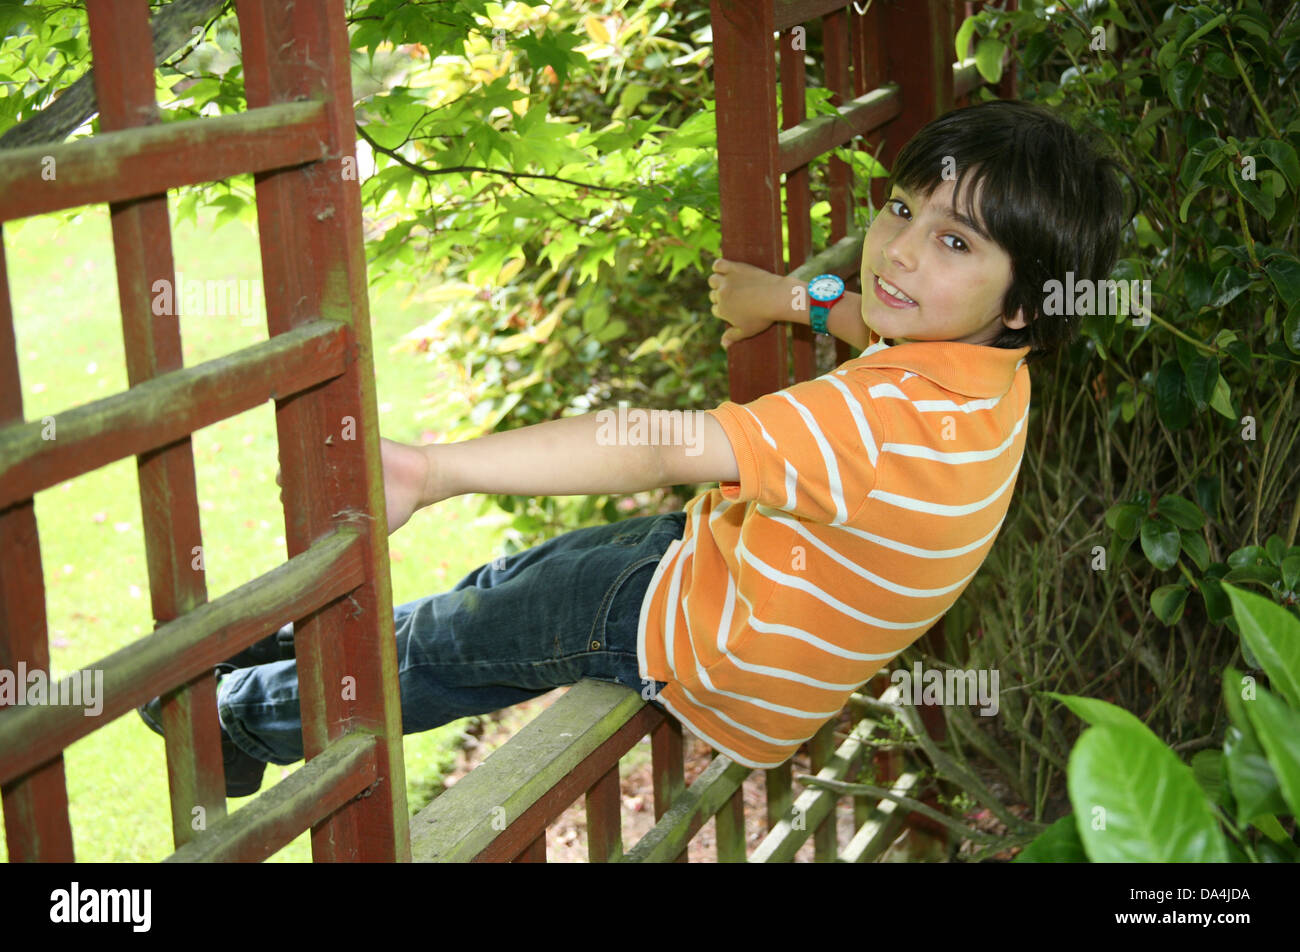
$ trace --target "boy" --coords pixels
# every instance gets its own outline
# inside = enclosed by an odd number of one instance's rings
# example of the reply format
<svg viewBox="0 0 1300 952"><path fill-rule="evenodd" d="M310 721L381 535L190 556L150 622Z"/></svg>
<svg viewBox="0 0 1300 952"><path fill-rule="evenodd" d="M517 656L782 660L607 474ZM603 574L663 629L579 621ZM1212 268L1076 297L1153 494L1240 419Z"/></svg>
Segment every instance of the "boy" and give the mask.
<svg viewBox="0 0 1300 952"><path fill-rule="evenodd" d="M417 508L463 493L558 495L633 492L661 486L719 482L678 511L574 531L471 573L452 590L394 608L404 732L409 733L510 705L585 677L621 682L664 709L716 749L748 767L777 767L843 707L849 695L930 627L955 602L985 558L1007 513L1025 445L1030 391L1027 362L1052 354L1072 333L1068 318L1043 316L1044 282L1066 276L1102 281L1114 264L1123 212L1115 168L1045 109L1000 100L951 112L923 128L898 156L888 201L868 228L861 265L863 295L846 294L828 311L826 330L864 351L834 371L741 406L730 401L694 416L703 431L693 445L646 439L611 440L601 413L566 418L456 444L412 446L381 440L389 531L399 529ZM260 785L264 762L291 763L303 756L291 624L227 665L218 692L230 796L249 795ZM781 320L810 322L809 310L794 308L799 282L721 259L709 280L714 314L728 323L724 348ZM157 699L140 710L157 730Z"/></svg>

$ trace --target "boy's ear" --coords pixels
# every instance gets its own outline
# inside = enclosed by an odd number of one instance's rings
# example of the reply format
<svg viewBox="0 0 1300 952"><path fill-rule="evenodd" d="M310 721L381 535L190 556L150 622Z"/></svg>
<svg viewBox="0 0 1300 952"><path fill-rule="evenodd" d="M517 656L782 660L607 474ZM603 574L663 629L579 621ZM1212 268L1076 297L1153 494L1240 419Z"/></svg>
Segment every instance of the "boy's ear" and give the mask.
<svg viewBox="0 0 1300 952"><path fill-rule="evenodd" d="M1024 310L1022 308L1017 310L1014 316L1010 317L1003 316L1004 323L1008 328L1015 329L1022 329L1027 326L1024 315Z"/></svg>

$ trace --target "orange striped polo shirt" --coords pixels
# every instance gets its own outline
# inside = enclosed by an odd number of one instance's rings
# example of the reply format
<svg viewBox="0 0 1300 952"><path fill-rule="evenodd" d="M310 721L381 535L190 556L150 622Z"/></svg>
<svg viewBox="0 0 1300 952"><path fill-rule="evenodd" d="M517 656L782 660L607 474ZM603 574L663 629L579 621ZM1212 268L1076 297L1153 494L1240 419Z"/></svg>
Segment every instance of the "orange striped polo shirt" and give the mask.
<svg viewBox="0 0 1300 952"><path fill-rule="evenodd" d="M868 349L831 372L741 405L729 401L708 412L720 422L736 454L740 481L723 483L689 501L683 539L674 540L660 561L642 604L637 637L641 676L667 683L656 700L712 748L749 767L779 766L846 704L849 695L933 625L952 606L984 561L1008 511L1026 441L1030 387L1025 348L1010 350L957 342L910 342L890 346L873 334Z"/></svg>

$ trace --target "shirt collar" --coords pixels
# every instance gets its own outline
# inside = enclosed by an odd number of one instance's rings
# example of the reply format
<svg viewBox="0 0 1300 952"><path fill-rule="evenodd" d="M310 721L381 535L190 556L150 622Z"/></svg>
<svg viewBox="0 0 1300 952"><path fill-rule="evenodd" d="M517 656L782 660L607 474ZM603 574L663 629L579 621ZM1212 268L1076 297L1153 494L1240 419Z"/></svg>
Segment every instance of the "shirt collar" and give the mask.
<svg viewBox="0 0 1300 952"><path fill-rule="evenodd" d="M927 378L945 390L976 398L989 398L1001 396L1009 391L1030 347L1010 349L951 341L922 341L888 345L873 331L869 331L870 344L860 357L850 362L858 366L899 368Z"/></svg>

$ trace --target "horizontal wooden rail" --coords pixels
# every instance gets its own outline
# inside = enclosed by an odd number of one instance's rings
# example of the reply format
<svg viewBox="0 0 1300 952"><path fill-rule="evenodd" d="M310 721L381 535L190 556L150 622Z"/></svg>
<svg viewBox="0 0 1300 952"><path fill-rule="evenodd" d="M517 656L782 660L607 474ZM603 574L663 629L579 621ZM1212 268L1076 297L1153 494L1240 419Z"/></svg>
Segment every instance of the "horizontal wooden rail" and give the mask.
<svg viewBox="0 0 1300 952"><path fill-rule="evenodd" d="M619 733L647 704L637 693L621 685L584 678L517 733L513 738L411 820L411 849L414 862L464 862L495 857L488 848L591 755ZM644 734L643 730L626 745L632 747Z"/></svg>
<svg viewBox="0 0 1300 952"><path fill-rule="evenodd" d="M316 161L326 155L327 127L325 105L318 101L302 101L251 109L240 114L163 123L100 134L86 139L0 151L0 222L91 204L115 202L164 193L168 189Z"/></svg>
<svg viewBox="0 0 1300 952"><path fill-rule="evenodd" d="M786 30L796 25L806 23L849 6L848 0L774 0L775 16L775 28L779 31Z"/></svg>
<svg viewBox="0 0 1300 952"><path fill-rule="evenodd" d="M275 631L288 620L297 620L349 593L366 580L364 538L360 527L344 524L301 553L267 573L179 617L82 671L102 675L102 710L88 717L84 705L19 705L0 710L0 785L28 773L101 725L194 678L208 673L215 665ZM84 679L81 671L70 676ZM622 689L632 700L637 696Z"/></svg>
<svg viewBox="0 0 1300 952"><path fill-rule="evenodd" d="M787 173L804 166L832 149L849 143L852 139L872 132L901 113L901 96L897 86L891 84L873 90L839 107L839 116L823 115L811 117L778 134L778 168L781 173Z"/></svg>
<svg viewBox="0 0 1300 952"><path fill-rule="evenodd" d="M836 862L857 863L873 861L887 849L902 830L909 811L894 800L881 799L866 822L859 828L849 843L840 852ZM903 774L890 789L895 795L912 797L919 783L919 775L913 772Z"/></svg>
<svg viewBox="0 0 1300 952"><path fill-rule="evenodd" d="M784 174L799 169L831 150L849 143L852 139L871 133L899 115L902 109L901 94L897 85L892 83L882 86L852 100L839 108L839 116L823 115L811 117L778 134L778 168ZM953 65L954 98L960 99L984 82L978 71L974 57Z"/></svg>
<svg viewBox="0 0 1300 952"><path fill-rule="evenodd" d="M258 406L268 400L286 397L337 377L347 369L349 328L343 323L315 320L232 354L158 376L123 392L52 415L54 438L45 438L47 426L40 420L0 427L0 510L67 479L87 473L118 460L169 445L206 426Z"/></svg>
<svg viewBox="0 0 1300 952"><path fill-rule="evenodd" d="M377 777L374 755L377 742L375 736L355 730L336 739L324 751L240 810L216 822L202 835L183 846L162 861L167 862L259 862L270 856L375 783Z"/></svg>
<svg viewBox="0 0 1300 952"><path fill-rule="evenodd" d="M793 804L792 817L782 817L749 857L749 862L791 862L804 842L828 816L833 817L836 804L842 795L825 789L810 787L802 792ZM849 736L820 771L816 775L819 779L846 780L855 772L864 756L868 756L871 748L865 743L878 726L877 722L864 718L855 725ZM801 820L796 828L793 820L794 815L801 815Z"/></svg>
<svg viewBox="0 0 1300 952"><path fill-rule="evenodd" d="M601 781L613 773L613 810L601 812L601 820L608 819L613 829L604 831L612 841L618 829L619 805L617 777L619 759L664 720L664 714L650 705L643 705L632 717L594 751L571 770L496 838L491 845L474 858L475 862L512 862L540 837L544 840L546 828L580 797L586 794L598 802L601 795L609 796L609 785ZM588 801L588 832L591 836L594 818ZM601 861L612 861L615 856L606 856Z"/></svg>
<svg viewBox="0 0 1300 952"><path fill-rule="evenodd" d="M810 258L804 264L790 272L790 276L798 280L806 281L820 273L831 273L847 280L858 276L865 234L859 230L847 235L831 247Z"/></svg>

